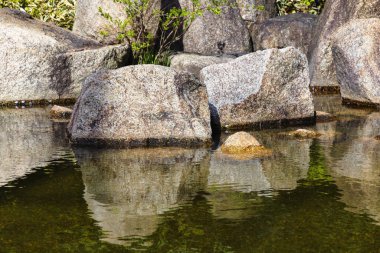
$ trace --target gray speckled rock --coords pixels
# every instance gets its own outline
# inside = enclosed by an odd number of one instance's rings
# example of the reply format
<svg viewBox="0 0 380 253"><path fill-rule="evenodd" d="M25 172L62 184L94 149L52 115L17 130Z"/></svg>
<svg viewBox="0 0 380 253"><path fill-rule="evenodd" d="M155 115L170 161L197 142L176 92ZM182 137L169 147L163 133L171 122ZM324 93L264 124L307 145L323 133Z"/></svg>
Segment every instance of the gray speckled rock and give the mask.
<svg viewBox="0 0 380 253"><path fill-rule="evenodd" d="M120 3L117 3L113 0L78 0L76 6L75 20L74 24L73 31L79 34L106 44L114 44L118 42L116 39L117 31L117 27L113 23L102 17L99 11L100 6L103 10L103 11L110 14L114 18L122 20L126 19L127 16L124 10L124 5ZM149 30L155 33L158 27L158 18L146 17L150 20L145 20ZM156 6L155 8L159 10L161 6L161 1L157 0L152 1L152 6ZM102 32L106 32L107 36L102 35Z"/></svg>
<svg viewBox="0 0 380 253"><path fill-rule="evenodd" d="M380 0L327 0L323 11L318 20L314 30L308 55L309 61L311 84L311 86L338 86L331 48L334 34L337 30L352 19L365 18L380 17Z"/></svg>
<svg viewBox="0 0 380 253"><path fill-rule="evenodd" d="M215 55L224 53L227 54L244 54L252 51L251 48L250 35L245 23L240 15L239 8L226 7L222 7L222 13L217 15L211 13L206 11L203 16L196 18L184 35L183 42L184 51L188 53L193 53L205 55ZM231 0L232 4L235 3L234 0ZM186 2L187 0L181 0Z"/></svg>
<svg viewBox="0 0 380 253"><path fill-rule="evenodd" d="M313 100L309 88L309 81L307 61L306 56L294 48L291 47L283 49L270 49L249 54L238 58L228 63L214 65L204 68L201 72L201 79L206 85L209 97L209 101L218 111L222 127L240 129L254 126L264 122L269 122L285 120L308 119L314 116L314 111Z"/></svg>
<svg viewBox="0 0 380 253"><path fill-rule="evenodd" d="M85 82L80 96L75 106L72 118L69 127L72 143L80 145L92 145L130 147L139 146L202 145L209 143L211 138L210 115L208 107L206 87L188 72L178 72L171 68L154 65L137 65L121 68L116 70L100 71L87 78Z"/></svg>
<svg viewBox="0 0 380 253"><path fill-rule="evenodd" d="M283 48L291 46L299 49L306 54L307 54L310 41L312 34L311 32L316 20L316 15L297 13L278 17L266 20L259 25L251 27L251 34L253 41L254 50L260 50L272 48Z"/></svg>
<svg viewBox="0 0 380 253"><path fill-rule="evenodd" d="M375 104L380 105L380 19L374 18L372 19L358 19L350 22L338 30L335 36L333 44L333 55L337 74L337 78L341 88L341 95L344 100L349 100L353 102Z"/></svg>
<svg viewBox="0 0 380 253"><path fill-rule="evenodd" d="M232 56L225 56L221 57L213 56L205 56L193 54L179 54L172 57L171 62L171 67L177 70L181 71L185 71L189 72L193 74L198 78L199 78L200 71L205 67L215 64L224 63L228 62L236 58Z"/></svg>
<svg viewBox="0 0 380 253"><path fill-rule="evenodd" d="M270 18L275 17L277 13L276 8L276 0L237 0L237 3L239 7L242 18L246 21L253 22L257 23L262 22ZM260 10L259 8L260 6L264 6L264 10Z"/></svg>
<svg viewBox="0 0 380 253"><path fill-rule="evenodd" d="M17 100L51 100L67 98L76 98L80 93L81 80L87 76L93 71L103 67L114 67L124 62L128 55L127 47L118 46L99 49L99 44L95 41L86 39L56 26L32 19L28 14L8 9L0 9L0 60L0 103L5 103Z"/></svg>

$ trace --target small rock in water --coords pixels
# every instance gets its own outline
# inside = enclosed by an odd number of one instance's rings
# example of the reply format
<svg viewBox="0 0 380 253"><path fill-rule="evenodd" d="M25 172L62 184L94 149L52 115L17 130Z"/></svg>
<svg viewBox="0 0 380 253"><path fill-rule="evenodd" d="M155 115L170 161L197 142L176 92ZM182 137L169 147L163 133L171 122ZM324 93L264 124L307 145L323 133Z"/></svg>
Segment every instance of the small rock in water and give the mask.
<svg viewBox="0 0 380 253"><path fill-rule="evenodd" d="M324 123L329 122L336 121L337 117L329 113L320 111L316 111L316 122L319 123Z"/></svg>
<svg viewBox="0 0 380 253"><path fill-rule="evenodd" d="M221 150L224 153L228 154L247 155L256 157L269 156L272 154L272 151L264 147L257 141L255 137L246 132L238 132L228 137L224 144L222 145Z"/></svg>
<svg viewBox="0 0 380 253"><path fill-rule="evenodd" d="M72 109L60 106L54 105L51 110L50 113L51 117L55 119L69 119L71 116L73 110Z"/></svg>
<svg viewBox="0 0 380 253"><path fill-rule="evenodd" d="M311 130L303 129L298 129L298 130L287 133L287 135L298 138L316 138L320 136L321 136L321 134L317 132Z"/></svg>

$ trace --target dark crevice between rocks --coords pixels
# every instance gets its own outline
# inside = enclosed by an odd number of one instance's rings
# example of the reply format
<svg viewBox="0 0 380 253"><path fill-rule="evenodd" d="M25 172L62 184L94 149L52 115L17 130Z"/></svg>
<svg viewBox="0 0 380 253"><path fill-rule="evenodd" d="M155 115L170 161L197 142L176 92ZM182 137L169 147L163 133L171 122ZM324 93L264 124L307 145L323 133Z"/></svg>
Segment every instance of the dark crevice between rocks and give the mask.
<svg viewBox="0 0 380 253"><path fill-rule="evenodd" d="M181 5L179 1L177 0L161 0L161 11L165 14L169 12L171 8L176 8L181 9ZM155 45L154 49L156 53L159 49L161 45L160 44L160 38L163 36L167 36L170 34L171 30L163 31L160 29L158 29L156 35L156 37ZM183 41L182 36L180 39L172 44L170 50L177 51L183 51L184 49ZM183 33L183 27L180 27L178 32L181 34ZM161 27L161 24L159 24L159 27Z"/></svg>
<svg viewBox="0 0 380 253"><path fill-rule="evenodd" d="M312 86L311 85L310 90L313 95L336 95L340 94L340 87L338 86Z"/></svg>
<svg viewBox="0 0 380 253"><path fill-rule="evenodd" d="M213 104L209 103L210 117L210 121L212 132L212 144L211 148L212 150L216 150L219 146L220 142L222 128L221 126L219 114L217 109Z"/></svg>
<svg viewBox="0 0 380 253"><path fill-rule="evenodd" d="M353 108L357 108L359 109L364 107L368 108L371 108L380 109L380 104L378 104L367 102L359 101L343 98L342 99L342 104L349 107Z"/></svg>

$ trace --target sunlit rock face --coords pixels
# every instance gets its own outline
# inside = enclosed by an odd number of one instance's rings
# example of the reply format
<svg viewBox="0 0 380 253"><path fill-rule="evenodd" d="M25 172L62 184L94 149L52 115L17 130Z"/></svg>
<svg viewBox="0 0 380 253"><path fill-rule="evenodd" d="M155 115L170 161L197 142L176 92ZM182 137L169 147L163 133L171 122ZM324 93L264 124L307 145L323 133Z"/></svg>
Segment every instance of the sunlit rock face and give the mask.
<svg viewBox="0 0 380 253"><path fill-rule="evenodd" d="M106 234L105 240L114 243L122 244L127 243L121 238L133 236L147 236L154 232L158 224L158 215L186 201L199 190L204 189L207 184L208 162L206 150L166 149L143 149L121 150L94 150L76 149L75 153L81 169L85 186L85 192L84 196L93 217Z"/></svg>
<svg viewBox="0 0 380 253"><path fill-rule="evenodd" d="M239 6L240 13L244 21L259 23L276 16L277 12L276 7L276 0L236 0L237 4L238 8ZM265 8L260 8L263 7Z"/></svg>
<svg viewBox="0 0 380 253"><path fill-rule="evenodd" d="M103 68L115 68L124 64L129 55L128 46L112 46L99 49L100 44L95 41L77 35L69 31L35 19L23 12L5 8L0 10L0 104L20 100L42 100L75 99L79 95L82 80L94 71Z"/></svg>
<svg viewBox="0 0 380 253"><path fill-rule="evenodd" d="M204 14L196 18L191 24L183 38L183 48L185 52L206 55L229 54L238 55L252 52L249 31L245 23L240 14L240 10L237 8L229 7L236 4L235 0L228 0L226 6L221 6L221 14L214 14L206 10ZM182 7L187 7L191 9L192 4L192 0L178 0ZM210 1L202 1L206 3Z"/></svg>
<svg viewBox="0 0 380 253"><path fill-rule="evenodd" d="M103 9L103 12L109 14L114 20L118 19L122 21L126 20L128 17L126 13L124 4L115 2L114 0L77 0L75 18L73 30L74 32L106 44L113 44L118 42L117 38L118 30L119 32L117 25L101 15L99 8ZM151 31L154 35L158 27L158 18L152 16L153 10L160 10L161 6L161 1L154 0L156 1L148 1L154 4L149 7L151 11L144 18L145 23L150 31Z"/></svg>
<svg viewBox="0 0 380 253"><path fill-rule="evenodd" d="M344 100L351 102L369 104L380 105L380 86L379 88L380 79L380 18L373 18L371 19L359 19L351 21L337 31L333 41L333 45L332 49L336 71L338 81L340 85L341 94Z"/></svg>
<svg viewBox="0 0 380 253"><path fill-rule="evenodd" d="M130 147L143 146L203 146L211 143L210 113L208 104L206 87L192 75L186 72L177 71L171 68L157 65L135 65L113 70L99 71L88 77L84 83L80 96L74 108L73 114L68 129L73 143L77 145Z"/></svg>
<svg viewBox="0 0 380 253"><path fill-rule="evenodd" d="M1 156L0 163L0 187L11 181L24 176L39 167L46 166L52 159L57 158L68 150L68 141L64 138L65 134L65 124L53 123L49 118L49 109L35 108L29 108L27 109L0 109L0 152Z"/></svg>
<svg viewBox="0 0 380 253"><path fill-rule="evenodd" d="M254 51L272 48L283 48L291 46L300 49L303 53L307 54L312 34L312 29L316 21L316 16L311 14L296 13L269 19L258 25L253 25L250 30L253 41Z"/></svg>
<svg viewBox="0 0 380 253"><path fill-rule="evenodd" d="M310 70L311 86L338 86L332 53L332 43L333 37L338 29L351 20L361 18L367 18L380 17L380 0L327 0L322 13L319 17L316 26L314 30L308 55L309 59Z"/></svg>
<svg viewBox="0 0 380 253"><path fill-rule="evenodd" d="M234 60L227 63L213 65L203 68L200 73L200 80L206 84L210 104L217 109L222 127L236 129L249 128L253 126L257 126L261 123L278 122L281 120L298 121L296 120L310 121L314 116L314 109L313 100L309 88L309 76L306 56L300 51L292 47L288 47L283 49L270 49L256 52L239 57Z"/></svg>

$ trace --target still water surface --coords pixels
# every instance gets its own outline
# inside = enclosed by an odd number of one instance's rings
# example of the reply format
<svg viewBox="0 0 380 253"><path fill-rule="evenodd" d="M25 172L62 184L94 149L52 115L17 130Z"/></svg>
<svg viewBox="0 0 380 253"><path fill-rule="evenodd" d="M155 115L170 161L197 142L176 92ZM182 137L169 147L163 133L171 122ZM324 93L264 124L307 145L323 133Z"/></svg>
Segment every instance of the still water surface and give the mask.
<svg viewBox="0 0 380 253"><path fill-rule="evenodd" d="M339 119L335 122L318 124L312 128L323 134L320 138L304 140L289 139L280 134L288 129L253 132L261 142L274 151L274 157L262 159L236 160L215 151L201 149L160 148L154 149L108 150L83 148L72 149L65 137L65 123L51 121L48 116L49 108L0 109L0 252L198 252L380 252L380 142L373 137L380 134L380 113L369 109L352 109L341 106L339 97L315 97L316 109L334 113Z"/></svg>

